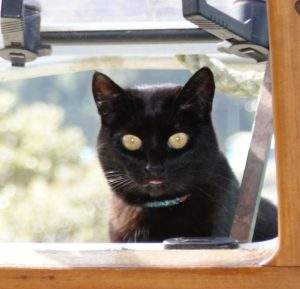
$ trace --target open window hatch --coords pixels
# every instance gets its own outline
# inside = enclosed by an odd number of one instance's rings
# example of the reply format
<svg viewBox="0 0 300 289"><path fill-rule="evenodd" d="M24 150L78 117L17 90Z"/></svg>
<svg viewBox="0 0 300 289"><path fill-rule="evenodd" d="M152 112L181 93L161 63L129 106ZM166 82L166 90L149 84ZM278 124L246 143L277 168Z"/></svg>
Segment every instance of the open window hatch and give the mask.
<svg viewBox="0 0 300 289"><path fill-rule="evenodd" d="M169 49L175 54L184 54L180 47L188 47L187 54L196 55L207 42L208 47L204 49L233 59L253 64L267 63L264 78L260 90L249 149L240 187L238 200L230 236L203 238L199 237L189 238L182 236L167 239L161 243L116 243L90 244L62 243L58 244L46 243L0 243L1 267L36 267L40 268L95 267L111 266L116 267L135 267L146 266L155 267L240 266L259 266L267 263L276 252L277 243L276 239L259 243L252 242L266 169L273 136L272 91L270 75L270 67L268 63L269 47L266 1L220 1L198 0L167 1L160 7L153 1L143 1L139 4L132 4L132 12L127 15L119 13L131 6L125 1L115 1L118 7L112 8L108 2L107 7L90 3L90 8L76 2L79 7L77 11L70 0L66 9L59 10L57 1L40 1L2 0L1 15L1 31L3 40L0 55L3 67L0 71L0 81L18 81L26 78L55 75L57 71L64 73L96 69L99 65L109 70L109 66L102 57L114 53L113 68L118 68L121 63L116 55L129 48L130 59L126 62L129 67L138 64L139 58L134 58L138 47L143 47L146 52L157 48L162 65L171 65L160 56ZM87 47L81 60L76 55L65 62L64 56L59 54L65 49L77 51L80 47ZM144 11L148 4L151 17ZM154 63L152 63L145 69L154 69ZM93 59L89 55L89 46L91 48ZM139 15L136 19L132 16L134 12ZM51 58L55 59L55 64L51 63ZM87 11L80 13L79 9Z"/></svg>

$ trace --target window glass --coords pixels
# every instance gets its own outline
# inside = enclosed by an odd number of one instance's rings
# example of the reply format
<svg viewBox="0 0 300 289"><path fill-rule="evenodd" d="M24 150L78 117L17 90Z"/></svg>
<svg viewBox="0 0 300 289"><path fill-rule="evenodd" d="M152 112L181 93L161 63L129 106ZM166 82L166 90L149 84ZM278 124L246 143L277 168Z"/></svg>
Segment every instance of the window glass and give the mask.
<svg viewBox="0 0 300 289"><path fill-rule="evenodd" d="M163 1L153 0L141 0L137 1L117 0L108 1L104 0L94 0L84 1L78 0L62 1L54 0L50 1L46 0L39 0L42 8L42 26L43 30L113 30L140 29L157 29L194 28L196 26L185 20L182 14L182 0L167 0Z"/></svg>
<svg viewBox="0 0 300 289"><path fill-rule="evenodd" d="M91 92L91 83L92 71L6 82L2 82L0 96L0 241L67 242L108 242L108 229L109 203L111 194L99 167L95 148L97 134L100 124ZM256 98L252 96L239 97L219 92L215 95L213 118L220 145L236 174L241 179L244 167L251 134L251 128L256 106ZM166 83L175 83L184 84L191 75L190 70L166 68L159 65L157 60L157 69L129 69L121 65L117 69L101 70L123 87L135 85ZM276 199L274 151L272 147L263 194L272 199Z"/></svg>

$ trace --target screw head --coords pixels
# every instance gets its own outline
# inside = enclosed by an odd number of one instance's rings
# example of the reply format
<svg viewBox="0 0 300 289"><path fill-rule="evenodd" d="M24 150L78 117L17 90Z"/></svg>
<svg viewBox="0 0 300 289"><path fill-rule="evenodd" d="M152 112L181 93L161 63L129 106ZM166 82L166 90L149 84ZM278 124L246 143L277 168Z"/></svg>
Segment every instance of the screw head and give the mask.
<svg viewBox="0 0 300 289"><path fill-rule="evenodd" d="M299 0L295 2L295 9L300 15L300 0Z"/></svg>

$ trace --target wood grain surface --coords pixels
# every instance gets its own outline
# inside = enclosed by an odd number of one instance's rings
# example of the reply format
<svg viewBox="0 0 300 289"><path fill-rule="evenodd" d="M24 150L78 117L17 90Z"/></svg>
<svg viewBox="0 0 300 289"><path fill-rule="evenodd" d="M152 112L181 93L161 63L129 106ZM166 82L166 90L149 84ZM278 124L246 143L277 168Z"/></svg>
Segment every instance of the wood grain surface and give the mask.
<svg viewBox="0 0 300 289"><path fill-rule="evenodd" d="M300 282L300 267L291 268L277 267L264 267L262 268L221 268L199 269L147 269L143 268L137 269L114 269L110 268L94 269L44 270L4 269L0 271L0 289L105 289L192 289L298 289Z"/></svg>
<svg viewBox="0 0 300 289"><path fill-rule="evenodd" d="M271 49L272 80L273 88L273 102L276 156L277 166L277 184L279 196L279 222L280 248L278 254L273 263L273 264L285 266L300 266L300 158L300 49L300 15L295 11L295 0L273 0L268 2L269 10L269 25Z"/></svg>

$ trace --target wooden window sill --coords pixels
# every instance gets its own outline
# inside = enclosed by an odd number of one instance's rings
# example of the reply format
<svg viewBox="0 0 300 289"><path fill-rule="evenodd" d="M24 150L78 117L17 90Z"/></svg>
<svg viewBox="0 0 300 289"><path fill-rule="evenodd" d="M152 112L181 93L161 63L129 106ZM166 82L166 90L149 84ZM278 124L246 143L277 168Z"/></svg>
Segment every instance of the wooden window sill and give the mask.
<svg viewBox="0 0 300 289"><path fill-rule="evenodd" d="M213 268L252 267L259 267L266 264L275 255L277 246L277 238L266 242L247 244L243 244L237 249L201 250L164 250L162 244L113 244L95 243L91 244L65 243L50 244L46 243L4 243L0 244L0 268L46 269L94 268L193 268L200 267Z"/></svg>

